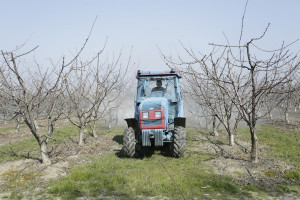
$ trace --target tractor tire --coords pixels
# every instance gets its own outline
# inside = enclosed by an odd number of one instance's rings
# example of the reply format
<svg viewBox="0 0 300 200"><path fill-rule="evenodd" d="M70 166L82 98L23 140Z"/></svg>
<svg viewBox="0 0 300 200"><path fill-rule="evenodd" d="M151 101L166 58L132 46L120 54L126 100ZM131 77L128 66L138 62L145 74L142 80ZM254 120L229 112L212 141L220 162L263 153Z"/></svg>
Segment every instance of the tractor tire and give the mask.
<svg viewBox="0 0 300 200"><path fill-rule="evenodd" d="M136 152L135 148L136 144L135 137L135 133L133 129L133 128L129 127L131 128L125 129L123 139L123 148L125 156L128 157L132 158L134 157Z"/></svg>
<svg viewBox="0 0 300 200"><path fill-rule="evenodd" d="M172 153L174 157L179 158L179 157L183 157L185 156L186 142L186 132L185 127L180 126L176 126L174 131L173 138L173 142L171 146Z"/></svg>

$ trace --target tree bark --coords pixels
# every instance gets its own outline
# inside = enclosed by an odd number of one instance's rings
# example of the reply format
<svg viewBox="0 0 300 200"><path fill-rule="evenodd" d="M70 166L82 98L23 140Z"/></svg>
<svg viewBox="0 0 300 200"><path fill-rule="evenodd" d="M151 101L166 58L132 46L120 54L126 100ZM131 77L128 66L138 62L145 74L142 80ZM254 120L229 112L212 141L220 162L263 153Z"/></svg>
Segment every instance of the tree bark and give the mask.
<svg viewBox="0 0 300 200"><path fill-rule="evenodd" d="M51 164L51 161L49 157L48 152L47 144L44 140L40 145L40 149L42 157L42 163L45 164Z"/></svg>
<svg viewBox="0 0 300 200"><path fill-rule="evenodd" d="M271 111L270 110L269 115L270 119L273 120L273 116Z"/></svg>
<svg viewBox="0 0 300 200"><path fill-rule="evenodd" d="M257 141L258 140L256 134L255 135L255 130L252 128L250 128L251 138L251 162L257 163L258 162L257 147L258 146Z"/></svg>
<svg viewBox="0 0 300 200"><path fill-rule="evenodd" d="M288 115L288 112L286 110L285 115L285 120L288 125L290 123Z"/></svg>
<svg viewBox="0 0 300 200"><path fill-rule="evenodd" d="M96 122L94 122L92 127L92 131L93 137L97 138L96 129Z"/></svg>
<svg viewBox="0 0 300 200"><path fill-rule="evenodd" d="M81 126L80 128L79 137L79 141L78 143L81 147L83 144L83 139L85 126Z"/></svg>
<svg viewBox="0 0 300 200"><path fill-rule="evenodd" d="M16 133L19 133L20 129L20 118L18 115L16 118Z"/></svg>
<svg viewBox="0 0 300 200"><path fill-rule="evenodd" d="M219 136L217 129L216 122L216 118L217 118L214 114L213 119L213 135L215 136Z"/></svg>
<svg viewBox="0 0 300 200"><path fill-rule="evenodd" d="M229 133L229 146L234 146L235 142L234 144L234 134L230 132Z"/></svg>

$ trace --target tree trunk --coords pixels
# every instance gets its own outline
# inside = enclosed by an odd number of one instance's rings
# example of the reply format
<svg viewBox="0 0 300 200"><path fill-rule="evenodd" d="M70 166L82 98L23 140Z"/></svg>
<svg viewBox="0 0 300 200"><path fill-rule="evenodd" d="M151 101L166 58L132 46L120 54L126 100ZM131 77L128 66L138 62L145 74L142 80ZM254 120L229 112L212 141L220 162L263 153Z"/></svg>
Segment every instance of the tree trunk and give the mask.
<svg viewBox="0 0 300 200"><path fill-rule="evenodd" d="M207 121L209 121L208 117L204 117L205 121L205 130L209 130L208 126L209 122Z"/></svg>
<svg viewBox="0 0 300 200"><path fill-rule="evenodd" d="M273 120L273 116L271 111L270 110L269 115L270 119Z"/></svg>
<svg viewBox="0 0 300 200"><path fill-rule="evenodd" d="M3 115L4 124L7 124L6 118L6 114L4 112Z"/></svg>
<svg viewBox="0 0 300 200"><path fill-rule="evenodd" d="M18 115L16 118L16 133L19 133L20 129L20 119Z"/></svg>
<svg viewBox="0 0 300 200"><path fill-rule="evenodd" d="M251 138L251 154L250 159L251 157L251 162L257 163L258 162L257 147L258 146L257 141L258 140L256 134L255 135L255 130L252 128L250 128Z"/></svg>
<svg viewBox="0 0 300 200"><path fill-rule="evenodd" d="M92 127L92 131L93 137L97 138L96 129L96 122L94 122Z"/></svg>
<svg viewBox="0 0 300 200"><path fill-rule="evenodd" d="M110 130L112 127L112 123L113 121L112 116L112 112L111 114L110 112L109 116L108 120L109 118L108 123L108 129Z"/></svg>
<svg viewBox="0 0 300 200"><path fill-rule="evenodd" d="M229 138L229 146L234 146L235 142L234 144L234 134L230 132L232 131L229 131L229 136L228 134Z"/></svg>
<svg viewBox="0 0 300 200"><path fill-rule="evenodd" d="M216 122L216 117L214 114L213 119L213 135L215 136L219 136L217 129Z"/></svg>
<svg viewBox="0 0 300 200"><path fill-rule="evenodd" d="M115 112L115 125L117 128L118 124L118 107Z"/></svg>
<svg viewBox="0 0 300 200"><path fill-rule="evenodd" d="M79 137L79 141L78 143L81 147L83 144L83 139L85 126L81 126L80 128Z"/></svg>
<svg viewBox="0 0 300 200"><path fill-rule="evenodd" d="M20 125L19 122L17 122L16 127L16 133L19 133L20 129Z"/></svg>
<svg viewBox="0 0 300 200"><path fill-rule="evenodd" d="M43 164L51 164L51 161L49 157L48 152L47 144L44 140L40 145L40 149L41 153L42 161Z"/></svg>
<svg viewBox="0 0 300 200"><path fill-rule="evenodd" d="M285 120L288 125L290 123L288 115L288 112L286 110L285 115Z"/></svg>

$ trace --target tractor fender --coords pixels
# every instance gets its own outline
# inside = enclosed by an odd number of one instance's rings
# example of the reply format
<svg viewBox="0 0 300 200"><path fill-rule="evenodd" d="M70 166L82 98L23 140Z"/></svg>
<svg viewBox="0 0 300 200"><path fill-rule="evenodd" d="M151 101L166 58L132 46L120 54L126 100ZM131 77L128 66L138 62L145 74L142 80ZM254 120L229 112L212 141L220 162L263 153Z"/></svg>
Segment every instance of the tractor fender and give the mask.
<svg viewBox="0 0 300 200"><path fill-rule="evenodd" d="M124 120L127 122L128 128L130 128L130 127L134 129L136 132L138 129L138 123L136 119L134 118L128 118Z"/></svg>
<svg viewBox="0 0 300 200"><path fill-rule="evenodd" d="M184 117L175 117L174 120L174 125L175 127L179 126L186 127L186 118Z"/></svg>

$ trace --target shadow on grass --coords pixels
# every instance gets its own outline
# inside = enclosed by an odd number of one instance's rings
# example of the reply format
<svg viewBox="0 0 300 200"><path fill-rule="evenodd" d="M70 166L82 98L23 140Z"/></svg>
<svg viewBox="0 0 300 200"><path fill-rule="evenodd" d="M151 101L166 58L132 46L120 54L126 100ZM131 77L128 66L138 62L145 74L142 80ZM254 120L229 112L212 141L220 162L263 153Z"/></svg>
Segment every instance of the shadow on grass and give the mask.
<svg viewBox="0 0 300 200"><path fill-rule="evenodd" d="M42 160L40 158L34 157L30 155L30 152L24 153L20 153L14 152L16 151L11 148L7 149L9 150L3 152L3 151L0 152L0 156L3 158L8 157L8 158L12 158L12 160L19 159L27 159L36 160L40 162L42 162Z"/></svg>
<svg viewBox="0 0 300 200"><path fill-rule="evenodd" d="M123 135L117 135L113 137L113 141L117 142L119 144L123 144Z"/></svg>
<svg viewBox="0 0 300 200"><path fill-rule="evenodd" d="M153 156L155 154L161 155L165 157L173 157L172 153L170 149L170 145L171 144L167 143L162 147L153 147L155 146L147 147L135 147L138 148L134 157L132 158L135 159L140 159L149 158ZM115 155L119 158L128 158L125 154L123 148L121 150L115 153ZM118 136L115 136L116 140L114 138L114 142L115 141L119 139ZM122 140L122 136L120 136L121 138ZM121 144L123 143L118 143Z"/></svg>

